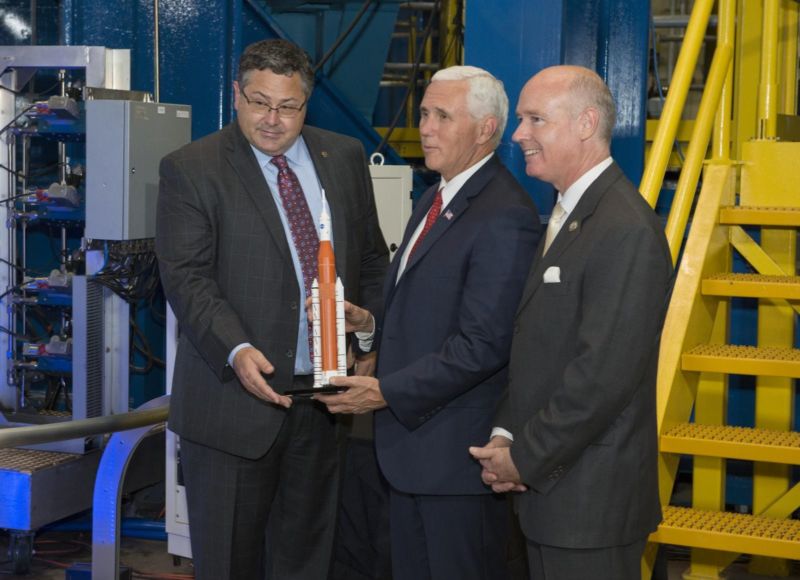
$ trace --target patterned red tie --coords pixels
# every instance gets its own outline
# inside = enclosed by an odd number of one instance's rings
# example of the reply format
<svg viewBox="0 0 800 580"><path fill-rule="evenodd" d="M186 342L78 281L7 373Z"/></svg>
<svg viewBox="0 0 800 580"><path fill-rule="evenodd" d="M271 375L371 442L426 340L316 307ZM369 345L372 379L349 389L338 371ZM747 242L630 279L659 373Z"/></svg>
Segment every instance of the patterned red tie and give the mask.
<svg viewBox="0 0 800 580"><path fill-rule="evenodd" d="M293 241L302 270L305 293L307 297L311 295L312 280L317 277L319 242L317 230L300 183L294 171L289 166L285 155L279 155L272 158L270 162L278 168L278 185L279 193L289 224ZM309 351L313 364L313 335L310 320L309 323Z"/></svg>
<svg viewBox="0 0 800 580"><path fill-rule="evenodd" d="M442 190L439 189L428 212L425 223L422 230L411 249L408 255L407 262L410 261L415 252L419 247L425 237L432 228L440 213L443 201L442 196Z"/></svg>

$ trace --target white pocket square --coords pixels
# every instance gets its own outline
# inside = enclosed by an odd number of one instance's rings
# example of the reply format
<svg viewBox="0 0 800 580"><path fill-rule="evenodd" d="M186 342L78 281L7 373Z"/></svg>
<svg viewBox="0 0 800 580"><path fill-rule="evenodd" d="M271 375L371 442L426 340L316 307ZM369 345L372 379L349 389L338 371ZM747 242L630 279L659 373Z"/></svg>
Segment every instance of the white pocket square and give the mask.
<svg viewBox="0 0 800 580"><path fill-rule="evenodd" d="M545 284L550 283L560 283L560 267L556 266L551 266L545 271L543 277L543 281Z"/></svg>

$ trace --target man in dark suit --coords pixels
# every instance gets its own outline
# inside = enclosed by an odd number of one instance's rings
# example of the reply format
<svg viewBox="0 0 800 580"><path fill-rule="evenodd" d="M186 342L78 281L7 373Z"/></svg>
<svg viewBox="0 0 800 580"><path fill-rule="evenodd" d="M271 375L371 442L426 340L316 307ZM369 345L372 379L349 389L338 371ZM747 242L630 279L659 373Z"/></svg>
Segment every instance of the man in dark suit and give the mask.
<svg viewBox="0 0 800 580"><path fill-rule="evenodd" d="M358 413L375 409L375 443L379 465L390 485L390 524L393 580L506 579L508 508L504 497L496 497L480 482L480 466L467 454L467 446L484 442L491 431L493 414L506 384L508 355L512 334L512 321L540 233L538 214L530 198L494 154L506 124L508 101L501 83L485 71L472 67L454 67L437 72L426 91L420 107L420 134L427 167L440 173L442 180L422 196L408 224L403 241L386 277L385 309L379 318L377 377L335 378L332 382L350 387L345 394L321 397L332 412ZM367 313L350 309L349 320L366 331L372 327Z"/></svg>
<svg viewBox="0 0 800 580"><path fill-rule="evenodd" d="M337 494L337 452L333 418L319 402L293 401L283 393L314 384L304 304L316 266L318 221L326 199L330 209L337 270L349 301L376 308L389 256L378 225L371 182L362 146L356 140L304 125L305 108L313 86L313 75L308 58L297 46L274 39L251 44L240 58L238 79L233 85L237 120L221 130L173 153L162 160L156 243L164 290L181 326L174 375L169 427L181 436L181 465L186 485L193 557L197 579L257 579L263 576L266 527L269 521L269 558L265 565L272 580L326 580L330 560Z"/></svg>
<svg viewBox="0 0 800 580"><path fill-rule="evenodd" d="M470 450L484 465L483 480L499 492L515 490L515 504L527 542L531 578L539 580L640 579L640 558L648 535L660 521L657 474L656 373L660 331L671 281L672 262L660 221L610 156L610 140L615 117L613 100L607 86L594 72L581 67L561 66L543 70L524 86L517 109L519 125L513 137L525 154L527 174L553 184L560 195L526 285L515 320L508 395L498 412L497 425L501 429L486 447Z"/></svg>

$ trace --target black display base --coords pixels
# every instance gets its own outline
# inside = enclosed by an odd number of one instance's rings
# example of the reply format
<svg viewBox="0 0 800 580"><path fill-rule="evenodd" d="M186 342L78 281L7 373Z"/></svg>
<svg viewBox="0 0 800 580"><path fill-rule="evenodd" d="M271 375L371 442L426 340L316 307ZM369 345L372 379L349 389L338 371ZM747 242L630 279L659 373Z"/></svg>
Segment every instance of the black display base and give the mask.
<svg viewBox="0 0 800 580"><path fill-rule="evenodd" d="M285 392L285 395L292 397L303 398L310 398L317 394L338 394L347 391L349 387L330 385L332 384L327 384L320 387L289 390Z"/></svg>

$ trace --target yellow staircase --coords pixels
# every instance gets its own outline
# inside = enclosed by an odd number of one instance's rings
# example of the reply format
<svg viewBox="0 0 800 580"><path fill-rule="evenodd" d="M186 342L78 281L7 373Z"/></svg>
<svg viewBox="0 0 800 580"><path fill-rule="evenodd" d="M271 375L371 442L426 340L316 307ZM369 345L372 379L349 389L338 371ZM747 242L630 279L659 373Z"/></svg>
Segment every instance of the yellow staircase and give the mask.
<svg viewBox="0 0 800 580"><path fill-rule="evenodd" d="M800 146L795 135L781 134L777 121L780 111L796 119L798 3L784 0L718 0L718 42L667 225L667 235L677 264L678 273L662 336L658 381L659 472L663 522L650 538L642 566L643 578L651 578L658 544L669 544L691 548L691 559L683 578L689 580L724 578L724 569L742 554L749 554L751 573L786 577L800 566L800 528L800 485L792 477L792 466L800 466L800 434L795 430L796 379L800 378L800 353L795 340L797 315L800 311L800 278L795 271L800 220ZM654 206L678 126L684 93L668 96L640 189ZM699 37L704 36L713 0L696 0L672 85L688 84L695 67ZM753 462L751 514L726 511L726 472L728 460ZM728 376L754 376L754 427L728 425ZM757 339L755 345L729 344L732 299L745 298L757 303ZM671 504L681 456L691 456L691 508ZM735 254L747 265L747 272L732 272ZM694 191L702 173L702 186L695 204ZM694 205L690 229L684 243L684 232Z"/></svg>

